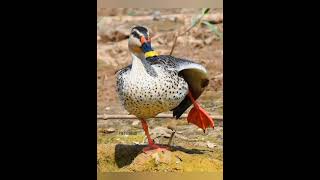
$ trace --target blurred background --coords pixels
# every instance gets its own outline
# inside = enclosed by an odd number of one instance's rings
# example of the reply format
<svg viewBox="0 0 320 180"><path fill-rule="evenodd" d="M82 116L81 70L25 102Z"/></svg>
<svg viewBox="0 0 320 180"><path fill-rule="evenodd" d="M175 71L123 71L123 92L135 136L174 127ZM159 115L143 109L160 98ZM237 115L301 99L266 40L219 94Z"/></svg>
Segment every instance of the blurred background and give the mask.
<svg viewBox="0 0 320 180"><path fill-rule="evenodd" d="M115 72L131 63L131 57L128 50L127 41L130 31L130 27L134 25L144 25L150 28L151 32L151 36L158 36L152 42L153 48L161 54L169 54L173 43L176 32L185 30L192 24L192 18L201 13L201 9L140 9L119 8L115 9L105 9L106 17L98 17L97 35L97 62L98 66L97 73L97 84L98 102L97 106L98 114L128 114L120 105L115 89ZM203 23L192 28L190 32L183 36L179 37L172 55L181 58L191 59L204 65L208 70L210 77L210 81L209 86L205 92L199 99L203 106L212 114L217 114L222 115L222 97L223 57L223 40L205 24ZM220 22L214 25L222 32L222 10L216 9L211 9L207 16L203 19L213 22Z"/></svg>
<svg viewBox="0 0 320 180"><path fill-rule="evenodd" d="M145 25L151 30L151 37L155 37L152 41L153 48L160 54L169 55L177 33L184 33L190 26L195 25L190 31L182 36L178 37L172 55L179 58L190 59L205 66L209 74L210 80L208 87L198 100L203 108L211 115L223 116L223 18L222 9L211 8L205 15L202 9L197 8L193 9L180 8L164 9L122 8L108 8L103 11L104 16L97 16L97 116L108 115L128 115L127 111L121 106L116 91L116 71L131 64L131 56L128 49L128 40L130 29L133 25ZM194 159L190 162L195 166L190 166L186 162L177 168L175 164L171 167L167 165L162 167L169 171L222 171L222 123L215 122L216 126L214 130L210 129L205 133L193 125L188 124L185 118L177 120L167 118L161 119L152 119L148 121L151 135L159 143L167 143L171 131L166 127L174 122L177 127L177 134L173 142L173 146L177 145L184 148L176 149L177 156ZM109 171L145 171L149 170L162 171L161 166L149 167L142 163L134 164L141 149L139 145L146 143L144 133L138 119L132 119L118 118L120 119L98 119L98 171L104 172ZM203 150L203 154L195 159L194 155ZM201 22L196 21L202 16ZM123 155L127 160L121 159ZM171 111L164 114L172 114ZM191 108L184 113L187 114ZM208 160L208 164L204 163Z"/></svg>

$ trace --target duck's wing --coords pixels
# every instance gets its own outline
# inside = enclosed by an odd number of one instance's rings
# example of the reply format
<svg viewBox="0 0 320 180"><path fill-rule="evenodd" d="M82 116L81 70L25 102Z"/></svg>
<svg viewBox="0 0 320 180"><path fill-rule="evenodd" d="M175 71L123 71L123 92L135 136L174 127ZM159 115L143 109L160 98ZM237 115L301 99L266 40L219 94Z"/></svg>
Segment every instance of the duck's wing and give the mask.
<svg viewBox="0 0 320 180"><path fill-rule="evenodd" d="M148 60L151 64L156 64L160 63L178 71L179 76L183 77L186 82L187 82L192 95L195 100L201 95L207 86L208 86L209 82L208 74L205 68L201 65L197 63L195 63L189 60L177 58L171 56L165 55L161 55ZM184 100L176 107L172 109L173 113L173 116L177 118L177 119L190 107L192 103L191 99L187 96L186 96Z"/></svg>
<svg viewBox="0 0 320 180"><path fill-rule="evenodd" d="M125 72L126 72L131 69L132 64L131 66L131 64L129 65L128 66L123 68L116 71L115 71L114 75L115 73L117 77L118 76Z"/></svg>
<svg viewBox="0 0 320 180"><path fill-rule="evenodd" d="M117 79L116 84L118 93L119 92L121 92L119 91L123 88L124 82L124 78L123 76L127 74L128 74L128 73L131 69L132 65L130 65L128 66L123 68L119 70L115 73L117 78L115 79Z"/></svg>

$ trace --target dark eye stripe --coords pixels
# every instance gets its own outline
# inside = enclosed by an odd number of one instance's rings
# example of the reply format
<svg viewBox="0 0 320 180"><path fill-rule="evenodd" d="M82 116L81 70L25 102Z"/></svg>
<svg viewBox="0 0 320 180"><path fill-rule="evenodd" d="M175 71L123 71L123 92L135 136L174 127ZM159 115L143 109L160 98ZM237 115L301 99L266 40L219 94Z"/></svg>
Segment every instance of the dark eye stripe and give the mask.
<svg viewBox="0 0 320 180"><path fill-rule="evenodd" d="M131 34L138 39L140 39L140 38L139 34L135 31L134 30Z"/></svg>
<svg viewBox="0 0 320 180"><path fill-rule="evenodd" d="M135 26L132 30L132 31L135 30L139 31L141 33L146 37L148 37L148 33L147 35L148 30L144 27L138 26L136 28Z"/></svg>
<svg viewBox="0 0 320 180"><path fill-rule="evenodd" d="M144 27L140 26L137 26L132 29L135 29L142 33L146 33L147 31L148 30Z"/></svg>

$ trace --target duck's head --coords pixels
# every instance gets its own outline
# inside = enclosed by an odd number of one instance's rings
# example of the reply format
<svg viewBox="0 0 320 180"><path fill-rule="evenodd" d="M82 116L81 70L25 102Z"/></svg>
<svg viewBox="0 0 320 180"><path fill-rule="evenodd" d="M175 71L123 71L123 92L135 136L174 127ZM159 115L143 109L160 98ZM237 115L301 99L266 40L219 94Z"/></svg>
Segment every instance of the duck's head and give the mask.
<svg viewBox="0 0 320 180"><path fill-rule="evenodd" d="M143 57L149 57L157 55L157 54L153 49L151 45L151 40L149 31L147 27L141 26L135 26L131 28L131 32L129 37L128 46L130 51L138 57L142 58Z"/></svg>

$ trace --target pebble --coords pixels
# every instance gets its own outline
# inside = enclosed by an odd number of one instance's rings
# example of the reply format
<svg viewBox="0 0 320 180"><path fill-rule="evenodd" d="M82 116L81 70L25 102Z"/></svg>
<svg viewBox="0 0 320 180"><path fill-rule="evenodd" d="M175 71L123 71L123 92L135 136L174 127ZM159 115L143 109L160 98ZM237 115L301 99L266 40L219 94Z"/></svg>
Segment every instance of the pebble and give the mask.
<svg viewBox="0 0 320 180"><path fill-rule="evenodd" d="M161 19L161 15L160 11L156 11L151 15L153 16L153 20L157 21Z"/></svg>
<svg viewBox="0 0 320 180"><path fill-rule="evenodd" d="M177 21L177 17L169 17L169 20L175 22Z"/></svg>
<svg viewBox="0 0 320 180"><path fill-rule="evenodd" d="M105 131L108 133L112 133L115 132L115 128L109 128Z"/></svg>
<svg viewBox="0 0 320 180"><path fill-rule="evenodd" d="M207 144L208 147L212 149L217 146L215 145L217 144L212 143L208 141Z"/></svg>
<svg viewBox="0 0 320 180"><path fill-rule="evenodd" d="M161 127L157 127L153 129L150 132L152 138L163 137L167 138L171 137L172 130L171 130L167 128Z"/></svg>
<svg viewBox="0 0 320 180"><path fill-rule="evenodd" d="M199 128L197 130L198 132L202 132L203 134L203 129Z"/></svg>
<svg viewBox="0 0 320 180"><path fill-rule="evenodd" d="M138 120L136 120L132 122L132 126L140 126L140 121Z"/></svg>

